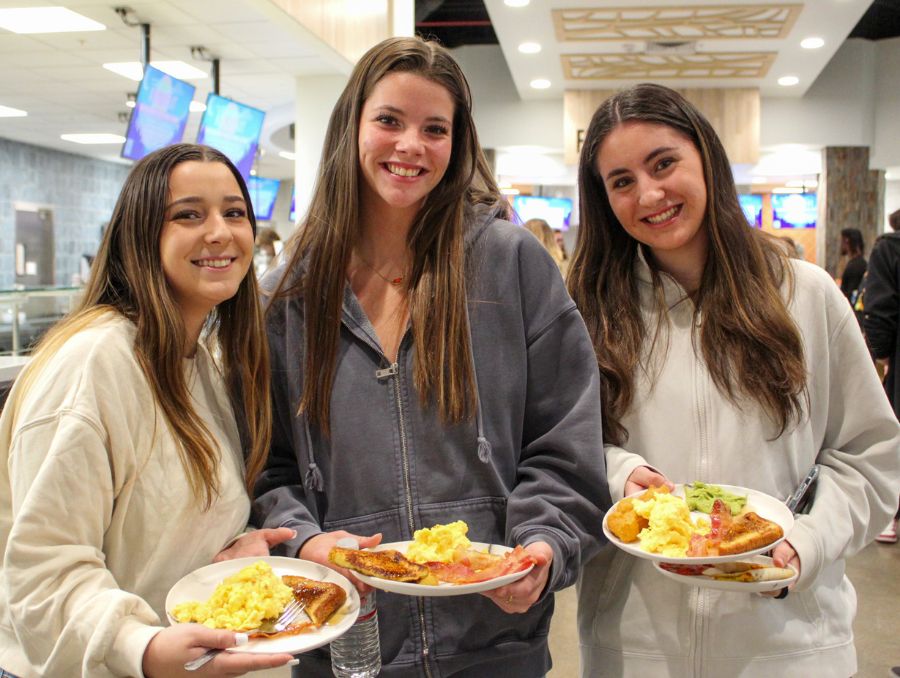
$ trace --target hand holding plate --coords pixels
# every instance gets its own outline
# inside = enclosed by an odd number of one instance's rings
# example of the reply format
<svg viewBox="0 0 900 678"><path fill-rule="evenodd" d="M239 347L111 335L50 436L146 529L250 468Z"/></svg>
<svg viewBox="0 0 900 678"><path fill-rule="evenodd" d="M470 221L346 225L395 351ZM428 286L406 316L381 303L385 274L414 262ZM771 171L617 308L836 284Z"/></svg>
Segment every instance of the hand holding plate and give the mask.
<svg viewBox="0 0 900 678"><path fill-rule="evenodd" d="M531 543L524 547L525 551L535 559L536 563L529 573L519 580L501 587L480 593L490 599L506 613L526 613L541 595L546 585L553 557L553 550L547 542L539 541Z"/></svg>
<svg viewBox="0 0 900 678"><path fill-rule="evenodd" d="M234 540L228 547L217 554L213 560L213 563L245 557L269 556L271 548L285 541L292 539L296 536L296 531L290 528L284 527L280 528L265 528L251 531Z"/></svg>
<svg viewBox="0 0 900 678"><path fill-rule="evenodd" d="M772 552L773 562L778 567L790 567L796 570L798 574L798 579L801 568L800 558L792 546L789 541L785 540L778 544ZM759 594L769 597L783 597L788 594L781 594L781 590L764 593ZM796 579L786 588L789 590L793 589L796 583Z"/></svg>
<svg viewBox="0 0 900 678"><path fill-rule="evenodd" d="M178 624L162 630L151 639L144 652L142 663L143 673L148 678L173 678L203 675L225 675L236 676L252 671L283 666L294 659L291 654L236 654L228 652L220 653L200 670L192 673L185 670L184 664L212 648L228 649L247 643L247 635L224 630L214 630L198 624Z"/></svg>
<svg viewBox="0 0 900 678"><path fill-rule="evenodd" d="M670 491L674 491L676 485L663 475L649 467L645 466L638 466L629 476L625 483L624 496L628 496L645 490L651 486L666 486Z"/></svg>

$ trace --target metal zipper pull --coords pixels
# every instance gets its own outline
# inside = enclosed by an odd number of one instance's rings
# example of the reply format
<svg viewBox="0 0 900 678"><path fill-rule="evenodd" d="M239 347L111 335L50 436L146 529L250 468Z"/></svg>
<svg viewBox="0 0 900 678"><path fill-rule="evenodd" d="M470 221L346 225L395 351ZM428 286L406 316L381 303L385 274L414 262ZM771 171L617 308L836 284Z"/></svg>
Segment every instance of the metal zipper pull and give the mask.
<svg viewBox="0 0 900 678"><path fill-rule="evenodd" d="M392 376L396 376L398 373L398 363L392 363L389 367L377 370L376 369L375 375L378 380L385 379Z"/></svg>

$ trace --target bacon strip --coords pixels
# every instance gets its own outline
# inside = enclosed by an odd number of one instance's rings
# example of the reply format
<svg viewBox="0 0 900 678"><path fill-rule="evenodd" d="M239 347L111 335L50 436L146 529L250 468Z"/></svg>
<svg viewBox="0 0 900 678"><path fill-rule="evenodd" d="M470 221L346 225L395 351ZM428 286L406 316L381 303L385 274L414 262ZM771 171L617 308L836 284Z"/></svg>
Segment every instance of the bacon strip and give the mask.
<svg viewBox="0 0 900 678"><path fill-rule="evenodd" d="M478 552L467 552L463 558L453 563L430 562L426 565L440 581L455 584L478 583L524 570L536 563L535 559L520 546L517 547L502 557Z"/></svg>

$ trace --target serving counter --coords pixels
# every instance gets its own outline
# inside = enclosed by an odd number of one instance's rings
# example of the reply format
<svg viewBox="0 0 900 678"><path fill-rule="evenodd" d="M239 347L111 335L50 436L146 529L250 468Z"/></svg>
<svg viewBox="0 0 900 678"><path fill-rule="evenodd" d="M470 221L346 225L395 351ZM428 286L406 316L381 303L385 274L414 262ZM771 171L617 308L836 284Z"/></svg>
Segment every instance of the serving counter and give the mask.
<svg viewBox="0 0 900 678"><path fill-rule="evenodd" d="M0 354L9 353L14 356L20 355L50 326L71 310L77 297L81 294L83 287L55 286L51 287L29 287L0 289ZM37 315L24 313L28 306L36 300L55 298L59 300L51 311L43 309Z"/></svg>

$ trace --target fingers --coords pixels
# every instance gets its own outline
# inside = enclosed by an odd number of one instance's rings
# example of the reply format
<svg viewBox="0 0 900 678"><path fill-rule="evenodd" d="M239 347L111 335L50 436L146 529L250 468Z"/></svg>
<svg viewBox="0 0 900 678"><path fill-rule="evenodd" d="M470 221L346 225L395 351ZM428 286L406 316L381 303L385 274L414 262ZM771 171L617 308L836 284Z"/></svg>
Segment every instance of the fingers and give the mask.
<svg viewBox="0 0 900 678"><path fill-rule="evenodd" d="M297 536L297 531L286 527L282 527L278 528L267 528L257 531L261 532L263 537L269 548L273 547L284 542L292 539Z"/></svg>
<svg viewBox="0 0 900 678"><path fill-rule="evenodd" d="M674 490L674 484L663 475L656 471L646 466L637 466L629 476L626 482L625 491L626 495L645 489L651 486L659 486L664 485L670 490Z"/></svg>
<svg viewBox="0 0 900 678"><path fill-rule="evenodd" d="M352 535L356 537L360 545L360 548L371 548L380 544L383 537L382 533L377 533L369 537L365 537Z"/></svg>
<svg viewBox="0 0 900 678"><path fill-rule="evenodd" d="M226 649L246 645L249 639L246 633L235 632L231 631L210 629L201 625L197 624L192 626L194 631L191 638L191 643L194 647L198 647L206 649Z"/></svg>
<svg viewBox="0 0 900 678"><path fill-rule="evenodd" d="M796 559L799 566L799 560L796 552L790 543L786 540L776 546L772 555L774 563L777 567L787 567L792 561Z"/></svg>

